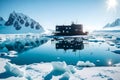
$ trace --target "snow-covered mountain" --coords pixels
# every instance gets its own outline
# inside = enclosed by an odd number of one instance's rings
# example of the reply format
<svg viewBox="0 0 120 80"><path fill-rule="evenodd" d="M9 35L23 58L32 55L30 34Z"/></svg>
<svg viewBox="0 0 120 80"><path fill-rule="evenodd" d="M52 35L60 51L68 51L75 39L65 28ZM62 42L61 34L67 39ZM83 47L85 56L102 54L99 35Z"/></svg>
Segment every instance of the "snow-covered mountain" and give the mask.
<svg viewBox="0 0 120 80"><path fill-rule="evenodd" d="M7 21L5 23L5 21L1 16L0 19L0 33L5 34L3 33L7 34L11 34L22 33L39 33L44 32L44 30L42 26L37 22L31 18L21 13L16 13L15 11L11 13Z"/></svg>
<svg viewBox="0 0 120 80"><path fill-rule="evenodd" d="M3 26L5 24L5 20L1 17L0 18L0 26Z"/></svg>
<svg viewBox="0 0 120 80"><path fill-rule="evenodd" d="M119 27L120 29L120 18L119 18L114 21L114 22L106 24L104 27L105 28L112 28Z"/></svg>

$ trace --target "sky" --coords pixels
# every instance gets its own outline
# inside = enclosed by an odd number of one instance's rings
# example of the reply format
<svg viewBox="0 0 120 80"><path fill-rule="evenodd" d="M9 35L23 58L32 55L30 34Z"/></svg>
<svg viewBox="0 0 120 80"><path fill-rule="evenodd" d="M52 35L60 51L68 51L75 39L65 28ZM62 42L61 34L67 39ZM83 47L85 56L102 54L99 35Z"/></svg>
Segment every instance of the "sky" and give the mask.
<svg viewBox="0 0 120 80"><path fill-rule="evenodd" d="M6 21L8 18L10 13L14 12L13 11L27 15L35 20L41 24L44 28L48 29L52 29L54 30L56 25L69 25L73 22L77 24L83 24L84 30L93 30L100 29L106 25L107 23L112 22L116 19L119 18L120 18L120 8L119 3L120 5L120 0L112 0L111 4L110 1L111 0L0 0L0 16L4 18ZM116 1L116 3L113 2Z"/></svg>

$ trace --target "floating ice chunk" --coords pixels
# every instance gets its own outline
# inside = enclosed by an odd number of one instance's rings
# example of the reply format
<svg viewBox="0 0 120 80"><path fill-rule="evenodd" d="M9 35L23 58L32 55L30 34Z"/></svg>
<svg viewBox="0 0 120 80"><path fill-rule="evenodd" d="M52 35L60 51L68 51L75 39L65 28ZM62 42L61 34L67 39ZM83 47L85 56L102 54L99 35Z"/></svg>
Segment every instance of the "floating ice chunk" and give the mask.
<svg viewBox="0 0 120 80"><path fill-rule="evenodd" d="M106 42L111 46L114 46L116 44L110 41Z"/></svg>
<svg viewBox="0 0 120 80"><path fill-rule="evenodd" d="M95 65L96 64L92 63L89 61L83 62L85 61L78 61L77 66L80 67L94 67Z"/></svg>
<svg viewBox="0 0 120 80"><path fill-rule="evenodd" d="M70 80L68 79L72 76L71 73L66 72L61 75L57 76L52 76L52 79L50 80ZM77 80L75 78L72 80Z"/></svg>
<svg viewBox="0 0 120 80"><path fill-rule="evenodd" d="M120 45L117 45L116 43L116 47L119 48L120 48Z"/></svg>
<svg viewBox="0 0 120 80"><path fill-rule="evenodd" d="M95 61L99 63L100 61L101 60L97 60Z"/></svg>
<svg viewBox="0 0 120 80"><path fill-rule="evenodd" d="M6 39L7 38L3 35L0 35L0 42L4 42Z"/></svg>
<svg viewBox="0 0 120 80"><path fill-rule="evenodd" d="M53 70L61 71L65 72L65 71L67 64L64 62L52 62Z"/></svg>
<svg viewBox="0 0 120 80"><path fill-rule="evenodd" d="M14 55L18 53L19 52L13 51L9 51L8 54Z"/></svg>
<svg viewBox="0 0 120 80"><path fill-rule="evenodd" d="M17 57L16 53L17 55L17 52L15 51L9 51L8 53L4 52L0 53L0 56L4 56L13 57Z"/></svg>
<svg viewBox="0 0 120 80"><path fill-rule="evenodd" d="M6 64L6 62L10 61L8 59L0 58L0 73L6 72L5 71L4 67Z"/></svg>
<svg viewBox="0 0 120 80"><path fill-rule="evenodd" d="M104 35L104 38L110 38L111 40L112 36L113 35Z"/></svg>
<svg viewBox="0 0 120 80"><path fill-rule="evenodd" d="M61 76L52 76L52 79L49 80L59 80Z"/></svg>
<svg viewBox="0 0 120 80"><path fill-rule="evenodd" d="M7 53L3 52L1 54L0 52L0 56L7 56Z"/></svg>
<svg viewBox="0 0 120 80"><path fill-rule="evenodd" d="M60 59L60 57L57 57L57 59Z"/></svg>
<svg viewBox="0 0 120 80"><path fill-rule="evenodd" d="M113 66L118 67L120 67L120 63L116 63L118 64L114 64Z"/></svg>
<svg viewBox="0 0 120 80"><path fill-rule="evenodd" d="M75 66L71 65L69 65L67 66L68 72L75 73L76 71L76 70Z"/></svg>
<svg viewBox="0 0 120 80"><path fill-rule="evenodd" d="M15 51L9 51L7 56L12 57L17 57L17 54L16 56L17 52Z"/></svg>
<svg viewBox="0 0 120 80"><path fill-rule="evenodd" d="M76 69L75 71L75 66L71 65L68 65L64 62L52 62L53 70L64 72L75 73Z"/></svg>
<svg viewBox="0 0 120 80"><path fill-rule="evenodd" d="M25 73L23 69L18 66L15 65L8 62L7 62L5 66L6 71L7 71L15 75L15 76L22 77L26 74Z"/></svg>
<svg viewBox="0 0 120 80"><path fill-rule="evenodd" d="M105 42L105 40L103 39L88 39L89 42Z"/></svg>
<svg viewBox="0 0 120 80"><path fill-rule="evenodd" d="M6 56L10 57L17 57L17 55L13 55L12 56L11 54Z"/></svg>
<svg viewBox="0 0 120 80"><path fill-rule="evenodd" d="M70 74L71 73L65 72L59 80L69 80L70 76Z"/></svg>

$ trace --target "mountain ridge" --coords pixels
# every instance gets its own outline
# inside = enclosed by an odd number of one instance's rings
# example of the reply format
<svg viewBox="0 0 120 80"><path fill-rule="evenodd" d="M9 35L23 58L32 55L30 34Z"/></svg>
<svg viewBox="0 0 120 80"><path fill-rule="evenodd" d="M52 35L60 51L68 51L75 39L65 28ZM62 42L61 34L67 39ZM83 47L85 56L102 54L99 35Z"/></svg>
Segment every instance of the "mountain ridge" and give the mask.
<svg viewBox="0 0 120 80"><path fill-rule="evenodd" d="M111 23L106 24L103 28L109 28L116 27L120 27L120 18L117 18L116 20Z"/></svg>
<svg viewBox="0 0 120 80"><path fill-rule="evenodd" d="M0 19L0 33L4 33L2 34L6 33L10 34L11 32L11 34L16 33L39 33L44 32L44 30L42 26L37 22L28 16L27 16L22 13L16 13L14 10L12 13L11 12L7 21L5 21L1 16Z"/></svg>

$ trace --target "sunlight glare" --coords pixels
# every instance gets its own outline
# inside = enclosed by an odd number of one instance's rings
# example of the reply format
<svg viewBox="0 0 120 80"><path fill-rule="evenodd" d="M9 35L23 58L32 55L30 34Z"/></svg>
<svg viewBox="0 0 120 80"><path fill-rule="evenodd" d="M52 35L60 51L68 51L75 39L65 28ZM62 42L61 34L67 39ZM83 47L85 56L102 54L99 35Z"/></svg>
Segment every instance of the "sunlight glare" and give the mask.
<svg viewBox="0 0 120 80"><path fill-rule="evenodd" d="M110 59L108 62L108 65L112 65L112 61Z"/></svg>
<svg viewBox="0 0 120 80"><path fill-rule="evenodd" d="M108 10L113 9L115 9L118 4L117 5L117 0L107 0L107 8Z"/></svg>

